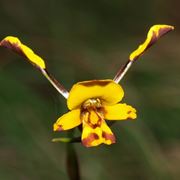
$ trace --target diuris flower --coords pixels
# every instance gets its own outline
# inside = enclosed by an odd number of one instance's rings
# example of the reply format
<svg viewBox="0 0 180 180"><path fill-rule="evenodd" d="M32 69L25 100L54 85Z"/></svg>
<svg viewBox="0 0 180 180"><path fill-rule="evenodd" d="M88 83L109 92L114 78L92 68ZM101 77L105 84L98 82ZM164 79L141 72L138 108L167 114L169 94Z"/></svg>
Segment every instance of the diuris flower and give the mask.
<svg viewBox="0 0 180 180"><path fill-rule="evenodd" d="M67 100L67 105L70 111L59 118L54 125L54 131L58 131L67 130L71 129L82 124L82 137L81 137L83 145L88 147L92 146L96 146L102 143L109 144L115 143L115 137L112 132L110 128L106 124L105 120L115 120L136 119L136 110L132 107L128 105L117 103L121 101L124 95L124 92L121 86L112 80L93 80L89 81L80 82L74 85L70 91L69 96Z"/></svg>
<svg viewBox="0 0 180 180"><path fill-rule="evenodd" d="M122 99L124 95L124 92L121 86L118 84L132 64L150 47L162 36L175 28L173 26L165 25L155 25L150 28L145 42L140 45L136 50L131 53L128 60L126 64L120 68L113 80L108 79L106 80L96 80L80 82L74 85L69 93L49 72L48 73L45 63L43 59L36 54L28 47L22 43L18 38L11 36L4 38L0 43L0 45L7 48L12 50L20 55L24 57L42 73L56 89L62 95L67 99L67 105L70 111L59 118L56 122L53 127L54 131L68 130L78 126L82 124L82 135L81 137L83 145L87 147L96 146L102 143L110 145L110 144L115 143L115 137L110 129L107 125L105 120L117 120L136 119L136 110L132 107L128 105L119 103Z"/></svg>

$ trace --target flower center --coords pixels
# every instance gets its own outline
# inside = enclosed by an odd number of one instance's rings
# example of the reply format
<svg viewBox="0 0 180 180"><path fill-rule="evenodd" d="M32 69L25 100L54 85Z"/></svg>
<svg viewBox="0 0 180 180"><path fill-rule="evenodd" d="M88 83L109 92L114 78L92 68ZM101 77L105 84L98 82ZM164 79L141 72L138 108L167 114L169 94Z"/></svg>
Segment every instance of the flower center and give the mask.
<svg viewBox="0 0 180 180"><path fill-rule="evenodd" d="M91 109L98 108L102 107L102 106L101 102L99 98L91 98L93 99L89 99L85 101L82 105L82 107L84 110L89 109L90 109L93 108Z"/></svg>
<svg viewBox="0 0 180 180"><path fill-rule="evenodd" d="M102 122L104 121L104 113L102 104L100 100L101 99L95 98L91 98L93 99L89 99L85 101L82 105L81 110L81 116L83 124L87 124L88 125L92 128L100 127Z"/></svg>

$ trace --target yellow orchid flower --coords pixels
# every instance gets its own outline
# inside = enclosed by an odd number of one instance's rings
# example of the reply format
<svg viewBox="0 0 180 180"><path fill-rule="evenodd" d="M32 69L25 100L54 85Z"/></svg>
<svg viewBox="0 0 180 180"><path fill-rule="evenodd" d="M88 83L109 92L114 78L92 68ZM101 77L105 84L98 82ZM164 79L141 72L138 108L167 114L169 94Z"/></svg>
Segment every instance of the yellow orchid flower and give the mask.
<svg viewBox="0 0 180 180"><path fill-rule="evenodd" d="M121 67L116 75L113 80L110 79L85 81L77 83L73 86L69 92L48 72L45 63L43 59L36 54L28 47L22 43L18 38L11 36L6 37L0 42L0 46L2 46L12 50L20 55L24 57L42 73L56 89L62 95L67 99L67 105L70 111L62 116L54 123L53 128L54 131L59 131L68 130L78 126L82 124L82 132L81 141L84 146L89 147L96 146L103 143L109 145L115 143L115 137L111 130L107 125L105 120L121 120L134 119L137 117L136 113L136 109L131 106L124 103L119 103L122 99L124 95L124 92L121 86L118 84L132 64L136 60L151 46L162 36L168 32L174 29L174 27L167 25L155 25L150 28L148 33L146 41L141 45L133 52L130 55L129 59L126 64ZM66 138L61 138L61 142L72 142L74 141ZM54 143L58 141L58 139L54 139Z"/></svg>
<svg viewBox="0 0 180 180"><path fill-rule="evenodd" d="M81 137L83 145L87 147L94 146L104 143L109 145L115 142L115 137L110 129L106 124L105 120L117 120L136 119L136 110L132 107L128 105L117 103L121 101L124 95L124 92L121 86L112 80L106 80L96 80L80 82L74 85L70 91L69 96L67 100L67 105L70 111L59 118L54 125L54 131L58 131L67 130L71 129L82 124L83 129L82 132L82 137Z"/></svg>

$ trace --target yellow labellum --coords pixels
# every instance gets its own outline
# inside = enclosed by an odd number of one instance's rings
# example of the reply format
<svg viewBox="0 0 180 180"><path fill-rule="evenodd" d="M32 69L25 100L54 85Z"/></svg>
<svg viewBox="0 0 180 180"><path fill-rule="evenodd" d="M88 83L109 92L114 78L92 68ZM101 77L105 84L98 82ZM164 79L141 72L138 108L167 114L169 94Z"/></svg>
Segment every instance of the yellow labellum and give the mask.
<svg viewBox="0 0 180 180"><path fill-rule="evenodd" d="M25 56L31 63L39 68L44 69L45 69L45 63L43 59L33 52L34 51L22 43L21 42L17 37L9 36L7 36L7 37L3 39L0 43L0 45L12 50L22 56Z"/></svg>
<svg viewBox="0 0 180 180"><path fill-rule="evenodd" d="M144 43L140 45L137 49L130 54L129 59L130 61L134 61L135 60L145 52L143 51L145 51L155 43L160 37L164 35L170 31L174 29L174 27L173 26L165 25L155 25L151 27L147 35L147 37Z"/></svg>

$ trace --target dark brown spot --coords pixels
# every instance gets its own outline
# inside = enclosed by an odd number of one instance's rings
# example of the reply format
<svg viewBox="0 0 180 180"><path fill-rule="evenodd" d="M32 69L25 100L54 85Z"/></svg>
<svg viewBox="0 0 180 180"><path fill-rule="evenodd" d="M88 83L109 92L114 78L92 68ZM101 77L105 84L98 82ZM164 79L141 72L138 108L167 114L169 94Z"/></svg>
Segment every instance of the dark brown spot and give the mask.
<svg viewBox="0 0 180 180"><path fill-rule="evenodd" d="M135 118L132 118L130 115L129 117L128 115L127 120L135 120Z"/></svg>
<svg viewBox="0 0 180 180"><path fill-rule="evenodd" d="M12 43L7 40L3 40L0 42L0 46L7 48L11 50L16 53L25 58L33 65L39 69L39 68L36 64L29 60L25 53L22 51L20 44L16 43Z"/></svg>
<svg viewBox="0 0 180 180"><path fill-rule="evenodd" d="M115 136L112 134L108 133L104 131L102 133L102 137L106 139L106 140L110 140L112 142L110 143L115 143L116 141Z"/></svg>
<svg viewBox="0 0 180 180"><path fill-rule="evenodd" d="M81 117L83 118L84 115L85 117L85 113L88 113L88 117L85 121L85 123L86 123L93 129L94 129L101 126L102 122L104 119L103 114L100 114L103 112L98 112L97 108L96 110L95 108L94 112L97 116L98 119L96 123L92 123L90 115L91 115L91 111L93 110L87 110L81 109Z"/></svg>
<svg viewBox="0 0 180 180"><path fill-rule="evenodd" d="M62 125L58 125L58 127L57 131L63 131Z"/></svg>
<svg viewBox="0 0 180 180"><path fill-rule="evenodd" d="M111 82L113 81L111 80L107 80L101 81L103 80L93 80L89 81L85 81L78 84L81 84L88 87L89 86L97 86L95 85L102 86L106 86L107 85Z"/></svg>
<svg viewBox="0 0 180 180"><path fill-rule="evenodd" d="M87 147L90 147L93 141L99 139L99 136L95 133L90 133L87 137L82 140L82 144Z"/></svg>
<svg viewBox="0 0 180 180"><path fill-rule="evenodd" d="M170 27L166 27L164 28L160 28L158 32L158 36L154 31L151 39L151 40L148 45L146 49L150 48L159 38L167 33L172 30L174 30Z"/></svg>
<svg viewBox="0 0 180 180"><path fill-rule="evenodd" d="M134 57L134 60L137 60L140 56L144 54L144 52L152 46L158 39L158 37L157 37L155 32L154 31L151 39L149 43L142 53L141 53Z"/></svg>
<svg viewBox="0 0 180 180"><path fill-rule="evenodd" d="M160 28L159 32L159 36L160 38L163 34L164 35L169 32L173 30L173 28L171 27L166 27L164 28Z"/></svg>
<svg viewBox="0 0 180 180"><path fill-rule="evenodd" d="M159 37L155 35L157 34L154 32L153 33L151 40L148 45L147 44L146 50L152 46L160 37L159 35Z"/></svg>
<svg viewBox="0 0 180 180"><path fill-rule="evenodd" d="M128 111L127 114L131 114L132 112L133 111Z"/></svg>
<svg viewBox="0 0 180 180"><path fill-rule="evenodd" d="M1 41L0 45L7 48L12 50L20 55L24 57L26 57L24 53L22 51L18 43L11 43L7 40L2 40L4 41Z"/></svg>
<svg viewBox="0 0 180 180"><path fill-rule="evenodd" d="M92 129L96 129L96 128L101 126L101 121L99 119L98 122L95 124L91 124L93 123L88 122L88 124Z"/></svg>
<svg viewBox="0 0 180 180"><path fill-rule="evenodd" d="M165 28L160 28L158 32L158 37L155 32L155 31L152 32L153 34L151 39L149 43L143 52L135 57L134 56L134 60L135 60L140 56L148 49L162 36L169 32L173 30L173 28L171 27L163 27Z"/></svg>

